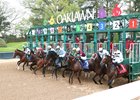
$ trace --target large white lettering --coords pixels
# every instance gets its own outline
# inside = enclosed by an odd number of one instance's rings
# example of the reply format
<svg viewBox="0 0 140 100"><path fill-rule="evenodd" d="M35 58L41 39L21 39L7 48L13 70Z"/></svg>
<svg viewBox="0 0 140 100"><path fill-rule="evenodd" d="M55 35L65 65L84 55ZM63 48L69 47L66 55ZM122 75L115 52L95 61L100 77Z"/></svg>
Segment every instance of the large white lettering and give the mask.
<svg viewBox="0 0 140 100"><path fill-rule="evenodd" d="M58 15L57 18L57 22L58 24L63 23L63 20L61 19L63 19L62 16L63 15Z"/></svg>
<svg viewBox="0 0 140 100"><path fill-rule="evenodd" d="M66 23L71 22L72 22L84 20L94 19L95 12L94 9L91 11L88 9L87 8L84 12L83 10L80 12L78 11L74 13L73 12L64 14L62 15L58 15L56 20L58 21L56 21L59 25L61 23L68 22Z"/></svg>

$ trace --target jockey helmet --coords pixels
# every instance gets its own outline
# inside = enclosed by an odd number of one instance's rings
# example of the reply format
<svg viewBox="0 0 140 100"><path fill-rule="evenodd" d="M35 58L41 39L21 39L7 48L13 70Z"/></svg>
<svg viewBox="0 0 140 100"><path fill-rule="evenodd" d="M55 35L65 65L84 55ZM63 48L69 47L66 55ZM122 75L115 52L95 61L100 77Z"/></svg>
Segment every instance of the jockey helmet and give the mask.
<svg viewBox="0 0 140 100"><path fill-rule="evenodd" d="M71 49L74 51L76 51L76 48Z"/></svg>
<svg viewBox="0 0 140 100"><path fill-rule="evenodd" d="M117 45L114 45L114 49L118 49Z"/></svg>
<svg viewBox="0 0 140 100"><path fill-rule="evenodd" d="M80 50L79 46L76 50L78 53Z"/></svg>
<svg viewBox="0 0 140 100"><path fill-rule="evenodd" d="M48 48L49 49L53 48L49 45Z"/></svg>
<svg viewBox="0 0 140 100"><path fill-rule="evenodd" d="M81 59L84 60L86 60L87 59L85 54L83 52L81 55Z"/></svg>
<svg viewBox="0 0 140 100"><path fill-rule="evenodd" d="M103 48L101 46L99 49L99 52L102 52L103 50Z"/></svg>
<svg viewBox="0 0 140 100"><path fill-rule="evenodd" d="M24 49L27 48L24 44L23 47Z"/></svg>
<svg viewBox="0 0 140 100"><path fill-rule="evenodd" d="M60 49L60 46L57 46L56 49Z"/></svg>

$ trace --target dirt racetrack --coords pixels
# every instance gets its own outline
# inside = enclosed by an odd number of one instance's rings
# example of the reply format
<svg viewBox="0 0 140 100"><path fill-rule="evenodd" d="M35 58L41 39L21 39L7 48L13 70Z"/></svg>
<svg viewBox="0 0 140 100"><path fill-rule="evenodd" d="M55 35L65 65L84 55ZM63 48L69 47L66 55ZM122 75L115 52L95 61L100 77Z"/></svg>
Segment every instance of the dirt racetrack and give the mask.
<svg viewBox="0 0 140 100"><path fill-rule="evenodd" d="M61 74L58 75L58 80L57 80L54 78L52 78L50 70L49 72L48 70L45 78L44 78L41 73L41 71L37 71L37 75L35 75L26 67L25 66L25 71L22 70L22 68L21 66L19 71L16 67L17 67L16 62L19 60L15 59L11 59L9 60L0 60L0 100L70 100L79 97L89 94L107 89L108 89L106 80L102 81L105 83L102 85L97 85L93 82L92 82L91 78L87 79L82 77L82 84L79 84L76 78L74 78L74 82L71 86L68 82L68 76L65 77L67 78L62 78ZM117 79L113 86L117 86L122 85L127 83L127 80L125 79L120 78L118 79ZM91 74L91 75L92 76L94 73Z"/></svg>

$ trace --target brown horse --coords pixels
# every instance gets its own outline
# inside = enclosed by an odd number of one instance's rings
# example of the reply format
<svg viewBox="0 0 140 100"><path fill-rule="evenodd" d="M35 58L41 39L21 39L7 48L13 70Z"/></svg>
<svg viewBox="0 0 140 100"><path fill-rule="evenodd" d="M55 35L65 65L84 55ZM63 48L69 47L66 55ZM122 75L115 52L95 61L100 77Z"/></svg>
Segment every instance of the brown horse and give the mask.
<svg viewBox="0 0 140 100"><path fill-rule="evenodd" d="M45 58L44 59L44 63L43 70L42 71L44 72L42 72L45 78L46 68L49 66L53 66L54 65L55 67L55 60L56 60L58 56L56 52L54 51L49 51ZM52 73L52 77L53 76L54 71L57 78L57 72L55 68Z"/></svg>
<svg viewBox="0 0 140 100"><path fill-rule="evenodd" d="M16 49L14 53L13 59L14 58L17 56L19 56L20 60L17 62L18 68L19 70L19 66L21 63L25 63L23 65L23 69L24 71L24 67L26 63L28 66L28 62L29 62L27 58L26 57L25 53L23 51Z"/></svg>
<svg viewBox="0 0 140 100"><path fill-rule="evenodd" d="M93 54L91 58L88 60L89 64L89 72L94 71L95 72L95 76L91 79L96 83L94 84L98 84L95 79L96 79L97 76L99 76L99 78L98 82L101 84L102 84L101 80L104 76L106 73L106 69L104 66L103 70L100 65L101 59L98 53L94 53L96 54ZM102 70L101 71L101 69L102 69Z"/></svg>
<svg viewBox="0 0 140 100"><path fill-rule="evenodd" d="M80 77L81 75L82 67L78 58L75 57L70 55L68 61L70 65L70 67L68 67L72 70L71 71L69 78L69 83L72 84L73 82L73 78L75 74L77 74L77 78L80 84L81 82Z"/></svg>
<svg viewBox="0 0 140 100"><path fill-rule="evenodd" d="M105 74L105 70L107 69L104 68L101 73L101 68L100 63L101 59L98 53L94 53L96 54L93 54L91 58L88 60L89 66L88 65L89 69L85 71L87 72L85 73L89 72L89 74L92 70L93 71L95 72L95 76L91 79L97 84L98 84L95 79L98 75L99 76L99 80L98 80L100 84L102 84L101 80ZM72 71L70 65L71 67L71 63L69 62L68 61L68 66L63 72L62 76L65 77L64 74L64 73L67 69L67 71ZM72 55L71 54L71 56L72 56ZM81 65L81 67L82 67L82 66Z"/></svg>
<svg viewBox="0 0 140 100"><path fill-rule="evenodd" d="M49 66L45 64L48 64L50 63L50 60L46 60L46 57L43 55L41 56L45 58L39 58L41 57L37 55L39 54L34 54L34 52L31 52L31 56L32 64L30 66L31 71L33 69L34 70L34 74L36 74L36 71L44 67L46 65L47 66ZM33 68L34 65L35 65L37 66ZM43 72L41 73L44 74ZM44 75L44 76L45 76L46 75Z"/></svg>
<svg viewBox="0 0 140 100"><path fill-rule="evenodd" d="M123 77L128 79L128 83L129 81L129 65L123 65L125 66L127 71L124 73L119 73L118 67L116 66L112 63L112 59L111 56L107 56L107 55L102 59L101 64L102 67L104 64L107 64L107 73L106 71L108 78L108 84L109 88L112 88L113 81L117 78L119 77Z"/></svg>

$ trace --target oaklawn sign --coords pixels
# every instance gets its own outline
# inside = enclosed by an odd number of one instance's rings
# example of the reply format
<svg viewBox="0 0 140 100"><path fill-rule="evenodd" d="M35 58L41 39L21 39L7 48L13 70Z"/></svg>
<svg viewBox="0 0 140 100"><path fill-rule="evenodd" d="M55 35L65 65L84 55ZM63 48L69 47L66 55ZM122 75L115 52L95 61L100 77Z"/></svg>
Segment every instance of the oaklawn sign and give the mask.
<svg viewBox="0 0 140 100"><path fill-rule="evenodd" d="M57 24L58 24L66 22L66 23L71 22L79 21L84 20L94 19L95 11L93 8L91 11L88 9L84 10L86 11L82 10L81 12L79 11L75 12L74 14L74 12L68 13L61 15L61 14L57 16L57 20L56 18Z"/></svg>

